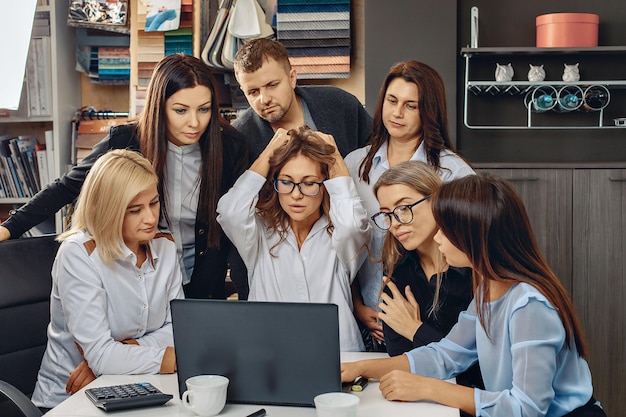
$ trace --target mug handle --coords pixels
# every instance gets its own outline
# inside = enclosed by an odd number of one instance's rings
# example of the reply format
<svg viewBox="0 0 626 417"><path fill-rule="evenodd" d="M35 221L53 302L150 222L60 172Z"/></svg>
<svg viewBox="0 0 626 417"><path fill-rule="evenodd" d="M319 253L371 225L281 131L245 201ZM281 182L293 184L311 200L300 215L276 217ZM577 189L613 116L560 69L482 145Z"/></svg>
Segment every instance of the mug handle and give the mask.
<svg viewBox="0 0 626 417"><path fill-rule="evenodd" d="M192 401L193 395L192 391L188 390L183 393L181 400L183 405L188 409L192 411L194 411L194 407L191 405L190 401Z"/></svg>

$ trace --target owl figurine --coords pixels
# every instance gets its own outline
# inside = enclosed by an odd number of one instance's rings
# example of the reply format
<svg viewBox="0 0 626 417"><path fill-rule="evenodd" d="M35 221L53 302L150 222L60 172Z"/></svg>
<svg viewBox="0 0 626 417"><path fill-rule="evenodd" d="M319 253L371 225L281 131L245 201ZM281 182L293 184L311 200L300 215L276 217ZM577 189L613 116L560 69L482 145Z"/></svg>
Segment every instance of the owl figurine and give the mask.
<svg viewBox="0 0 626 417"><path fill-rule="evenodd" d="M566 82L576 82L580 80L579 65L579 63L577 63L572 65L564 64L564 72L562 76L562 80Z"/></svg>
<svg viewBox="0 0 626 417"><path fill-rule="evenodd" d="M506 65L496 64L495 77L496 82L508 82L512 81L513 76L514 72L512 65L510 63Z"/></svg>
<svg viewBox="0 0 626 417"><path fill-rule="evenodd" d="M535 65L529 64L528 81L533 82L540 82L545 80L545 75L546 77L545 71L543 67L543 65Z"/></svg>

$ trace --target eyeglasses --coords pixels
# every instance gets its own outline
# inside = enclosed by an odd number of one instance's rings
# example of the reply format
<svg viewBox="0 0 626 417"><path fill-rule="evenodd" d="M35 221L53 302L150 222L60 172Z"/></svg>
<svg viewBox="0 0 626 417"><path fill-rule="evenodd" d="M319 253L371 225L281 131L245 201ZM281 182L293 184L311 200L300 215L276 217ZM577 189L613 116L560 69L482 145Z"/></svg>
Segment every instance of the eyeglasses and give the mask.
<svg viewBox="0 0 626 417"><path fill-rule="evenodd" d="M387 230L391 227L392 221L392 215L401 224L408 224L412 222L414 217L412 208L432 197L428 195L414 203L407 205L401 205L396 207L390 212L379 212L370 217L376 226L383 230Z"/></svg>
<svg viewBox="0 0 626 417"><path fill-rule="evenodd" d="M306 196L315 196L319 194L323 182L315 182L311 181L297 182L286 180L274 179L274 189L280 194L291 194L297 185L300 193Z"/></svg>

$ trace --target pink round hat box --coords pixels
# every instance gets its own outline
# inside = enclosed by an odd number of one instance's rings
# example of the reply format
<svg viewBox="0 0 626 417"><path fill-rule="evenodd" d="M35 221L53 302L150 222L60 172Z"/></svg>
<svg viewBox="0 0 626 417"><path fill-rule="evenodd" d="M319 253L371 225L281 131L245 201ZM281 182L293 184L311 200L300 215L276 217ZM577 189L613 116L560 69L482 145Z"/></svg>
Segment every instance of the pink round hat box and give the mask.
<svg viewBox="0 0 626 417"><path fill-rule="evenodd" d="M553 13L541 15L536 17L536 47L540 48L545 47L593 47L598 46L598 34L599 16L595 14L583 13Z"/></svg>

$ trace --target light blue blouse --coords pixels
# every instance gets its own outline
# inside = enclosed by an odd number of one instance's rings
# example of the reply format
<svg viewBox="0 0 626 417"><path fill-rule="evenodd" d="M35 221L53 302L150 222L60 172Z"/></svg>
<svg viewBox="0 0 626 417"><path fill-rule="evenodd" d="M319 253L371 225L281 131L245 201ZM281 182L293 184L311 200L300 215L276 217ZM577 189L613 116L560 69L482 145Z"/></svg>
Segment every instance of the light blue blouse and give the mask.
<svg viewBox="0 0 626 417"><path fill-rule="evenodd" d="M182 146L178 146L168 141L168 149L165 169L167 200L167 208L170 221L170 228L176 244L177 254L181 260L180 265L183 275L183 284L188 284L193 273L195 258L195 227L200 187L199 186L199 175L201 163L201 153L199 143Z"/></svg>
<svg viewBox="0 0 626 417"><path fill-rule="evenodd" d="M572 340L570 349L565 346L565 329L555 309L544 296L531 285L521 283L513 286L501 298L488 304L490 315L489 338L477 318L475 299L469 306L467 311L460 314L458 323L444 339L406 353L409 360L412 373L443 379L449 379L479 360L486 390L475 389L474 396L477 416L531 417L536 416L560 417L588 402L593 392L590 370L586 361L578 355Z"/></svg>

